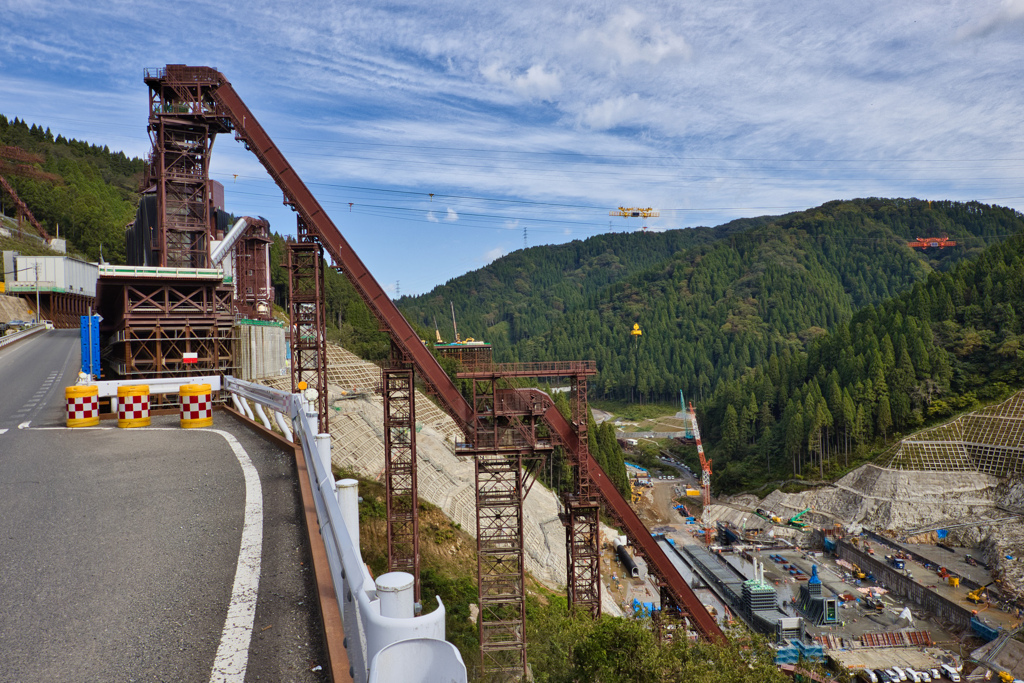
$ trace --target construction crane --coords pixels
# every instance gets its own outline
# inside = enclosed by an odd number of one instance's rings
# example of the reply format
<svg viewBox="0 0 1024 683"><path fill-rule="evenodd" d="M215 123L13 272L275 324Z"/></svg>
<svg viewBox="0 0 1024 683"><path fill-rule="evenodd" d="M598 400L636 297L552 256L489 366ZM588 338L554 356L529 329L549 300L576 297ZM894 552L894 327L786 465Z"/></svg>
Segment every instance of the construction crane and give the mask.
<svg viewBox="0 0 1024 683"><path fill-rule="evenodd" d="M695 411L691 401L689 407L695 442L697 447L702 474L701 475L702 503L701 523L705 530L706 537L710 539L710 521L708 515L708 509L711 503L711 461L706 459L702 445L700 434Z"/></svg>
<svg viewBox="0 0 1024 683"><path fill-rule="evenodd" d="M457 330L457 326L454 308L454 303L450 301L453 323L455 343L457 344L461 342L459 334Z"/></svg>
<svg viewBox="0 0 1024 683"><path fill-rule="evenodd" d="M957 242L944 235L943 237L927 238L923 238L917 237L915 241L909 242L906 245L911 248L918 248L922 249L933 248L941 248L956 246Z"/></svg>
<svg viewBox="0 0 1024 683"><path fill-rule="evenodd" d="M617 211L610 211L609 216L633 217L648 218L661 216L659 211L650 207L643 208L629 207L625 207L619 206ZM647 226L643 224L642 229L646 232Z"/></svg>

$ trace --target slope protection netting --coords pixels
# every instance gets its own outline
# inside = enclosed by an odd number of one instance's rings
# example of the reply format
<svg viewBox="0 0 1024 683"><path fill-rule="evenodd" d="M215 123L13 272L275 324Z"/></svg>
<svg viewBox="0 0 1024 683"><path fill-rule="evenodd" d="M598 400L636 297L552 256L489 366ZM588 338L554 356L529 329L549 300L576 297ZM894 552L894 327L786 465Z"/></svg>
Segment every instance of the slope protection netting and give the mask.
<svg viewBox="0 0 1024 683"><path fill-rule="evenodd" d="M886 467L896 469L945 471L976 471L1001 477L1024 474L1024 390L999 404L983 408L942 425L922 431L898 443L891 449Z"/></svg>

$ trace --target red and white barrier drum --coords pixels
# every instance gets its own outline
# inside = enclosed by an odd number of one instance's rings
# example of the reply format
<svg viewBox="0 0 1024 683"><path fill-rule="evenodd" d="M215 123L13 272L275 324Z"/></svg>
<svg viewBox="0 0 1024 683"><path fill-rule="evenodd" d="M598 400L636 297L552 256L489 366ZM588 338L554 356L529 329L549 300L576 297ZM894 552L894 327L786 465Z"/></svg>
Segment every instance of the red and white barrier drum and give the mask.
<svg viewBox="0 0 1024 683"><path fill-rule="evenodd" d="M98 386L72 386L66 388L65 393L67 405L67 428L98 426L100 419L99 413Z"/></svg>
<svg viewBox="0 0 1024 683"><path fill-rule="evenodd" d="M213 421L212 414L212 393L210 384L197 384L193 385L182 385L179 390L179 395L181 403L180 410L180 427L185 428L199 428L212 426Z"/></svg>
<svg viewBox="0 0 1024 683"><path fill-rule="evenodd" d="M150 412L150 390L148 385L137 385L133 386L118 386L118 427L123 428L143 427L149 426L151 421Z"/></svg>

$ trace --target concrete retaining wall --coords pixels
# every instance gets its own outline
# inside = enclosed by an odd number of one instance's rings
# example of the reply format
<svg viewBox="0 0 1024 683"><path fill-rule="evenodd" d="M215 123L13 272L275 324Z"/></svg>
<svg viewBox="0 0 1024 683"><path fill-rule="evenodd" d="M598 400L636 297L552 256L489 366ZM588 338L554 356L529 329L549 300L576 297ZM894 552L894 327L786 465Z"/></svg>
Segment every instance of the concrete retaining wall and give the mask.
<svg viewBox="0 0 1024 683"><path fill-rule="evenodd" d="M909 549L902 546L893 544L890 540L869 530L865 530L865 534L874 541L884 545L894 550L902 552L911 556L911 558L922 564L928 563L935 564L935 561L925 557ZM982 586L973 580L954 571L950 571L950 575L957 577L960 581L960 585L967 588L976 589Z"/></svg>
<svg viewBox="0 0 1024 683"><path fill-rule="evenodd" d="M927 610L960 629L965 630L970 629L971 610L949 600L902 574L885 563L852 546L844 540L837 543L837 553L839 557L858 565L866 572L874 574L878 583L883 584L893 594L905 598L921 608Z"/></svg>
<svg viewBox="0 0 1024 683"><path fill-rule="evenodd" d="M250 322L242 321L235 327L238 338L237 347L239 368L236 375L242 380L252 380L270 377L277 377L287 374L286 355L286 331L283 325L276 323Z"/></svg>

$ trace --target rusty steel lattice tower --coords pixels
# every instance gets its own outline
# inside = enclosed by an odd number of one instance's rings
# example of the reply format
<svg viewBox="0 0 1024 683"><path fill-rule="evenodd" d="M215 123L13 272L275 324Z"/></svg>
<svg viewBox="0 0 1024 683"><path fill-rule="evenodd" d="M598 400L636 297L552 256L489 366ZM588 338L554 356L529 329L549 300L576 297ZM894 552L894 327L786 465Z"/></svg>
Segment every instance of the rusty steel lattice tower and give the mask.
<svg viewBox="0 0 1024 683"><path fill-rule="evenodd" d="M589 470L589 457L588 431L589 411L587 401L587 375L573 375L571 391L572 422L578 436L577 462L574 468L574 491L564 495L567 551L567 586L569 603L574 610L581 610L596 618L600 615L600 584L599 501L594 491Z"/></svg>
<svg viewBox="0 0 1024 683"><path fill-rule="evenodd" d="M321 244L357 291L425 385L465 433L467 443L456 445L457 454L475 456L478 492L478 547L480 551L481 628L482 660L488 673L504 672L510 679L526 675L524 614L522 502L530 487L530 464L555 445L553 440L539 438L534 428L542 420L573 462L584 467L576 492L579 544L589 537L596 541L585 483L589 479L592 493L599 493L609 513L620 521L625 531L683 610L688 625L708 640L724 640L722 632L611 481L587 451L585 422L582 439L578 430L586 415L581 402L585 395L577 383L575 425L558 411L549 397L538 390L501 388L499 380L516 377L582 377L596 373L594 362L542 363L471 369L459 376L482 381L474 387L472 403L466 399L380 286L226 78L212 68L169 65L167 73L193 74L198 83L212 83L210 117L229 117L237 138L254 153L283 192L286 201L300 216L300 241ZM303 277L292 267L292 279L306 279L305 288L319 290L317 297L310 299L310 318L323 322L322 307L317 313L316 304L322 291L320 252L306 249L305 256L314 270ZM573 562L578 576L575 592L580 604L595 605L600 590L583 585L591 564L586 552L580 551ZM320 369L324 357L321 348L308 354L318 361L310 366L310 375L318 375L318 394L326 393ZM305 344L304 335L295 332L293 338ZM292 322L300 323L303 316L296 312ZM314 342L320 338L315 330L309 339ZM301 257L297 247L292 262Z"/></svg>
<svg viewBox="0 0 1024 683"><path fill-rule="evenodd" d="M393 343L391 362L382 369L382 389L384 413L385 480L387 515L388 557L388 571L408 571L414 578L415 600L420 600L419 562L418 491L417 487L414 371L410 363L404 359L401 350Z"/></svg>
<svg viewBox="0 0 1024 683"><path fill-rule="evenodd" d="M269 230L269 223L262 219L253 219L245 234L238 241L233 249L234 273L234 306L237 314L246 318L260 320L273 320L272 306L274 299L274 289L270 284L270 269L269 248L272 241Z"/></svg>
<svg viewBox="0 0 1024 683"><path fill-rule="evenodd" d="M319 417L318 428L321 433L329 433L327 411L328 403L326 373L326 349L324 295L324 268L323 249L319 243L308 238L303 220L299 216L297 232L300 241L288 244L289 310L291 344L292 392L296 392L300 382L305 382L308 389L314 389L316 393L314 404Z"/></svg>
<svg viewBox="0 0 1024 683"><path fill-rule="evenodd" d="M146 71L145 81L149 87L149 132L153 146L144 185L155 189L160 230L153 249L157 266L188 268L204 268L209 266L209 243L215 235L214 204L209 176L209 162L215 135L232 130L230 118L218 114L210 93L218 83L200 69L170 65L165 69Z"/></svg>
<svg viewBox="0 0 1024 683"><path fill-rule="evenodd" d="M475 430L473 443L460 445L457 454L474 456L477 499L478 581L480 605L479 627L482 669L490 675L518 679L526 671L525 604L525 563L523 502L532 485L531 474L556 445L551 439L538 437L537 427L550 405L550 399L540 391L512 389L509 381L518 378L539 378L572 377L574 386L579 387L582 380L582 393L575 397L586 420L586 376L596 373L594 362L552 362L547 363L477 364L458 374L460 378L471 379ZM588 550L578 549L577 556L594 558L595 571L579 572L574 581L579 596L599 595L599 586L584 583L597 580L596 563L598 547ZM597 542L596 534L579 533L576 543ZM583 443L586 438L586 431L574 438ZM599 614L599 599L594 605Z"/></svg>

